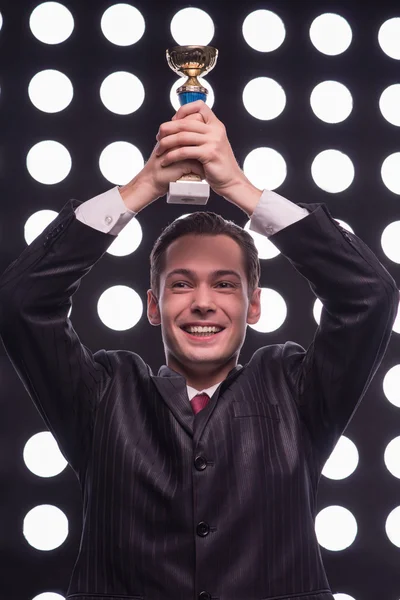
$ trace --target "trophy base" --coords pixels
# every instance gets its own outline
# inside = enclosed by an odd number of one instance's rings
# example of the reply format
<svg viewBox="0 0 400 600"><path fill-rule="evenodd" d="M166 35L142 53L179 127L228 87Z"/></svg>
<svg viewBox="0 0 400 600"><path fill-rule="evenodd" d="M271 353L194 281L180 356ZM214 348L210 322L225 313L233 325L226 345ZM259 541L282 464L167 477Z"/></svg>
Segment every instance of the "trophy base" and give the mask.
<svg viewBox="0 0 400 600"><path fill-rule="evenodd" d="M169 187L169 191L167 195L167 203L203 205L207 204L210 193L210 187L207 182L199 181L201 182L193 181L178 181L176 182L170 182Z"/></svg>

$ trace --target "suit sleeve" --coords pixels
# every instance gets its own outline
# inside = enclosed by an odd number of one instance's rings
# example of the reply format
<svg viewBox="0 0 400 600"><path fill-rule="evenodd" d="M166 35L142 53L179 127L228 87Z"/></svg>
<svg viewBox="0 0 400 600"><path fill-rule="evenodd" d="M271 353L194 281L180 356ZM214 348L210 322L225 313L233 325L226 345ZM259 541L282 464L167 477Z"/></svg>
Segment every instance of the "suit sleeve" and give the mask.
<svg viewBox="0 0 400 600"><path fill-rule="evenodd" d="M71 305L71 298L78 288L80 280L104 253L115 237L86 226L76 218L74 210L80 203L71 200L62 210L58 216L3 274L0 281L0 334L7 353L24 385L51 432L57 440L64 455L78 475L84 464L89 450L96 408L108 384L112 374L105 351L101 351L93 355L80 341L67 315Z"/></svg>
<svg viewBox="0 0 400 600"><path fill-rule="evenodd" d="M309 216L270 237L270 239L289 260L298 272L307 279L314 294L321 300L323 307L320 322L311 345L307 350L292 342L287 342L283 347L282 365L303 421L306 425L319 458L321 468L355 412L382 360L390 339L399 304L399 292L394 280L375 255L361 239L341 227L332 217L324 204L300 204L312 211Z"/></svg>

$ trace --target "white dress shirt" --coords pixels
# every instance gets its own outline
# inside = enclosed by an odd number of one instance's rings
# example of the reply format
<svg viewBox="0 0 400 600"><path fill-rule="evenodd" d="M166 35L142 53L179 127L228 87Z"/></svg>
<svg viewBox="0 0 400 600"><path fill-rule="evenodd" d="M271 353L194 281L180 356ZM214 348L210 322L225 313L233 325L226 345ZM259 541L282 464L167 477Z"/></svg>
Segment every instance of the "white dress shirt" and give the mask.
<svg viewBox="0 0 400 600"><path fill-rule="evenodd" d="M75 210L76 218L85 224L100 231L114 235L118 235L131 219L137 214L126 207L119 192L118 187L114 188L90 199L83 203ZM298 206L275 192L264 190L256 207L250 219L250 230L268 237L310 214L308 210ZM206 389L199 391L187 385L187 391L190 402L197 393L206 393L211 397L221 382Z"/></svg>

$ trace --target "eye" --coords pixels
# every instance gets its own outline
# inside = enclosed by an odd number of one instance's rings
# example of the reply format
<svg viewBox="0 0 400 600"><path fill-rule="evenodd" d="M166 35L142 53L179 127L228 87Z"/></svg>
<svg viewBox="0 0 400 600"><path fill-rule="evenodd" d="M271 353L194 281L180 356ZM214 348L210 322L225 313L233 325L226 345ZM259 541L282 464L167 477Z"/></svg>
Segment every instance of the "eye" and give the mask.
<svg viewBox="0 0 400 600"><path fill-rule="evenodd" d="M217 285L221 286L219 285L227 286L233 288L231 287L236 287L230 282L220 282Z"/></svg>
<svg viewBox="0 0 400 600"><path fill-rule="evenodd" d="M188 285L190 285L186 282L180 281L178 282L174 282L172 285L172 287Z"/></svg>

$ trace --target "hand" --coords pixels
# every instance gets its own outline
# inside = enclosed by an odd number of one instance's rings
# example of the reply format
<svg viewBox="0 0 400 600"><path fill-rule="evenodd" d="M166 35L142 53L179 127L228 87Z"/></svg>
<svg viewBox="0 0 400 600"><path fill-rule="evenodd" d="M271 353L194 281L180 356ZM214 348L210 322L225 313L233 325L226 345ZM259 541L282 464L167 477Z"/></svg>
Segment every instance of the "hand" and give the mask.
<svg viewBox="0 0 400 600"><path fill-rule="evenodd" d="M181 107L171 121L161 125L158 135L159 144L155 154L160 157L162 166L166 168L181 161L192 160L200 162L204 170L205 178L215 192L223 196L229 196L231 188L248 181L237 163L227 136L225 127L208 106L202 101L195 101ZM202 119L190 119L195 115L199 115Z"/></svg>
<svg viewBox="0 0 400 600"><path fill-rule="evenodd" d="M204 179L205 175L202 164L195 160L185 160L177 161L167 167L161 166L162 161L162 157L158 156L157 151L160 144L157 143L143 169L127 184L118 189L127 207L135 212L137 212L157 199L167 193L170 182L176 181L183 175L190 173L194 173ZM185 119L204 123L203 117L199 114L192 114ZM159 137L157 134L157 141Z"/></svg>

